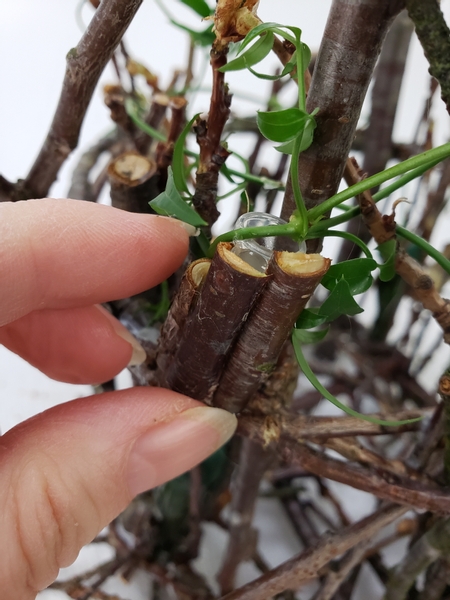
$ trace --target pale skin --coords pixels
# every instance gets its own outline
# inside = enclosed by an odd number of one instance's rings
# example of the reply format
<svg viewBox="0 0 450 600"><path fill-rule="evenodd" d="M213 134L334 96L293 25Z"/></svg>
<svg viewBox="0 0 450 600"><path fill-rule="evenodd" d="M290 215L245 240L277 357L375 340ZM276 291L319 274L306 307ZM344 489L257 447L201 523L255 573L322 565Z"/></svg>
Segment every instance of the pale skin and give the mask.
<svg viewBox="0 0 450 600"><path fill-rule="evenodd" d="M0 587L2 600L31 600L57 577L58 569L73 562L82 546L91 541L103 527L122 511L136 494L167 481L196 465L229 439L236 427L236 418L222 410L205 407L199 402L168 390L135 388L89 397L62 404L20 424L0 437ZM130 341L122 325L97 305L107 301L126 297L157 285L181 265L188 249L188 232L172 219L127 213L113 208L80 201L44 199L15 203L0 203L0 342L54 379L71 383L93 384L111 379L131 361L143 360L142 350ZM14 398L0 398L5 403Z"/></svg>

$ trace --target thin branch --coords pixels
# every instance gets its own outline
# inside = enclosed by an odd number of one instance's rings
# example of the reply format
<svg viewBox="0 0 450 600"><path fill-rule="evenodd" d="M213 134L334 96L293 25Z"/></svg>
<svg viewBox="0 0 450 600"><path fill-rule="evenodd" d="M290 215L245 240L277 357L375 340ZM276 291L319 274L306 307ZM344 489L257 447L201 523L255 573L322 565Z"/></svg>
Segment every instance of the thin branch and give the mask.
<svg viewBox="0 0 450 600"><path fill-rule="evenodd" d="M450 111L450 64L448 58L450 51L450 31L445 21L444 16L440 8L438 0L427 0L427 3L422 0L405 0L409 15L413 21L415 26L417 35L421 43L430 65L429 73L436 78L441 86L441 96L446 105L448 113Z"/></svg>
<svg viewBox="0 0 450 600"><path fill-rule="evenodd" d="M427 510L444 514L450 513L450 493L435 485L424 485L408 477L398 475L379 469L371 469L332 458L304 444L295 444L284 442L282 439L277 448L283 459L293 464L300 465L308 471L316 475L336 481L375 495L379 498L393 502L399 503L422 510Z"/></svg>
<svg viewBox="0 0 450 600"><path fill-rule="evenodd" d="M369 539L381 529L389 524L406 512L406 508L393 505L388 505L362 520L346 528L338 534L325 534L316 545L277 567L268 573L263 575L254 581L221 598L221 600L265 600L287 589L297 589L309 580L317 578L319 570L333 559L359 544L363 540Z"/></svg>
<svg viewBox="0 0 450 600"><path fill-rule="evenodd" d="M93 93L101 74L140 6L143 0L103 0L92 19L78 45L67 53L67 67L60 98L48 135L40 152L25 181L25 186L28 197L40 198L45 196L56 178L60 168L73 149L77 146L81 126Z"/></svg>

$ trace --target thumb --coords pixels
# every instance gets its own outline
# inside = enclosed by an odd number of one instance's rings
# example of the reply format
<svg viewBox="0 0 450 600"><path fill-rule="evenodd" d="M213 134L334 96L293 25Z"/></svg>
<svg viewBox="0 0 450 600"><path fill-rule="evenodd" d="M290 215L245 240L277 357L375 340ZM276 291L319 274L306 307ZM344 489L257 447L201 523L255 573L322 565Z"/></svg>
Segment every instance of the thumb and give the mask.
<svg viewBox="0 0 450 600"><path fill-rule="evenodd" d="M73 562L82 546L91 541L97 533L123 510L135 495L179 475L199 463L229 439L236 428L236 417L222 410L206 407L198 402L168 390L143 388L135 388L81 399L57 406L19 425L2 436L0 444L0 585L3 600L31 600L55 579L60 568Z"/></svg>

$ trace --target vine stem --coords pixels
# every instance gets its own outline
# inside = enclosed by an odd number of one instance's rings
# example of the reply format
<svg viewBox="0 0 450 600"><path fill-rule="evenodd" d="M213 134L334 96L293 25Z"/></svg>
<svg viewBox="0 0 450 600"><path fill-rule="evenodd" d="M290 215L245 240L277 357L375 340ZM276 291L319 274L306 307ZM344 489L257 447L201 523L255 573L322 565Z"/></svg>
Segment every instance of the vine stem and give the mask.
<svg viewBox="0 0 450 600"><path fill-rule="evenodd" d="M373 255L368 247L360 238L355 235L348 232L342 231L333 231L329 230L327 231L321 232L320 237L337 237L347 239L353 243L359 246L364 253L368 258L373 259ZM306 239L314 239L308 235Z"/></svg>
<svg viewBox="0 0 450 600"><path fill-rule="evenodd" d="M396 225L396 233L401 237L407 240L420 248L428 255L432 258L450 275L450 261L444 256L435 248L424 239L414 233L399 225Z"/></svg>
<svg viewBox="0 0 450 600"><path fill-rule="evenodd" d="M291 222L284 225L276 225L244 228L233 230L225 233L217 237L211 245L208 251L208 256L212 257L218 244L222 242L232 242L236 240L242 240L262 237L285 236L290 236L294 238L298 238L298 227L295 222Z"/></svg>
<svg viewBox="0 0 450 600"><path fill-rule="evenodd" d="M298 231L299 235L304 238L308 230L308 212L305 205L300 188L298 168L297 167L301 144L303 139L303 133L295 139L291 160L290 169L290 173L294 198L298 213L299 226Z"/></svg>
<svg viewBox="0 0 450 600"><path fill-rule="evenodd" d="M424 152L416 156L410 158L396 165L370 177L350 187L326 200L319 205L312 208L308 211L309 221L313 222L319 219L325 214L344 201L353 197L373 187L377 187L388 180L431 162L435 160L439 162L450 156L450 142Z"/></svg>
<svg viewBox="0 0 450 600"><path fill-rule="evenodd" d="M372 197L375 203L376 203L386 198L394 192L401 188L411 181L419 177L429 170L441 162L441 159L431 161L420 167L413 169L400 177L394 182L376 193ZM335 207L346 211L344 214L322 221L310 228L309 233L321 238L323 231L327 230L333 227L348 221L361 213L359 206L350 208L348 207L344 208L342 204Z"/></svg>

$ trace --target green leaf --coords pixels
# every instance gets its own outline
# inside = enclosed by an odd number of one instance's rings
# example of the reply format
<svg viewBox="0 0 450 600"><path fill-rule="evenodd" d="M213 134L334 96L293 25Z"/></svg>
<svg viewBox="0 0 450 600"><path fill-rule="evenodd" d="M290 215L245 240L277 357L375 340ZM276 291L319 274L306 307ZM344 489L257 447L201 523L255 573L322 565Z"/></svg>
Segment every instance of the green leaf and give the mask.
<svg viewBox="0 0 450 600"><path fill-rule="evenodd" d="M296 65L296 63L291 59L285 66L282 71L282 72L276 75L270 75L262 73L257 72L250 67L247 68L253 75L260 79L273 81L278 80L284 77L293 71Z"/></svg>
<svg viewBox="0 0 450 600"><path fill-rule="evenodd" d="M252 66L260 62L268 55L272 48L274 40L274 35L270 32L265 33L259 40L244 53L217 70L225 72L241 70ZM242 50L242 44L240 50Z"/></svg>
<svg viewBox="0 0 450 600"><path fill-rule="evenodd" d="M150 206L160 215L175 217L195 227L203 226L207 224L198 214L181 196L174 184L173 172L171 166L168 169L168 178L165 191L158 195L156 198L149 202Z"/></svg>
<svg viewBox="0 0 450 600"><path fill-rule="evenodd" d="M326 316L320 315L318 313L318 309L303 309L297 320L295 325L296 329L310 329L325 323L327 319Z"/></svg>
<svg viewBox="0 0 450 600"><path fill-rule="evenodd" d="M308 344L315 343L324 339L327 334L330 328L328 327L322 330L313 331L305 329L295 329L293 334L298 341L302 344Z"/></svg>
<svg viewBox="0 0 450 600"><path fill-rule="evenodd" d="M203 18L210 16L214 12L204 0L179 0L184 4L192 9Z"/></svg>
<svg viewBox="0 0 450 600"><path fill-rule="evenodd" d="M200 113L198 113L186 125L174 145L172 164L173 176L175 187L180 191L187 192L190 196L190 192L187 183L185 174L184 153L184 146L186 138L190 131L193 124L198 117Z"/></svg>
<svg viewBox="0 0 450 600"><path fill-rule="evenodd" d="M257 124L263 136L272 141L277 142L287 142L297 137L299 133L305 129L307 121L312 118L307 113L297 108L290 108L279 111L270 111L268 112L258 111L257 116Z"/></svg>
<svg viewBox="0 0 450 600"><path fill-rule="evenodd" d="M385 426L398 426L419 421L423 418L421 417L403 421L389 421L366 415L364 415L343 404L324 387L317 378L311 369L304 356L302 351L301 344L294 334L292 340L294 349L298 363L303 373L317 391L333 404L342 410L347 414L369 422Z"/></svg>
<svg viewBox="0 0 450 600"><path fill-rule="evenodd" d="M351 293L349 285L346 280L342 277L331 292L327 299L319 309L319 314L327 317L327 321L331 321L342 315L354 315L363 312L363 310L355 301Z"/></svg>
<svg viewBox="0 0 450 600"><path fill-rule="evenodd" d="M194 43L200 46L211 46L215 39L215 35L213 31L213 24L209 25L207 28L202 31L198 31L194 30L171 18L170 17L170 22L175 26L181 29L189 34Z"/></svg>
<svg viewBox="0 0 450 600"><path fill-rule="evenodd" d="M321 284L330 291L334 289L342 276L348 284L352 295L356 295L365 291L371 286L373 279L370 273L378 267L376 261L368 258L359 258L341 262L331 267L321 280Z"/></svg>
<svg viewBox="0 0 450 600"><path fill-rule="evenodd" d="M377 249L384 261L385 264L379 265L380 272L379 277L381 281L390 281L395 275L395 266L396 244L396 240L393 239L386 242L377 247Z"/></svg>
<svg viewBox="0 0 450 600"><path fill-rule="evenodd" d="M299 28L280 25L276 23L272 22L267 23L262 23L256 27L251 30L246 36L241 44L240 51L242 51L250 42L263 33L269 31L275 34L277 34L283 37L295 46L296 38L291 35L286 33L283 29L288 29L292 32L299 37L301 36L301 31Z"/></svg>

